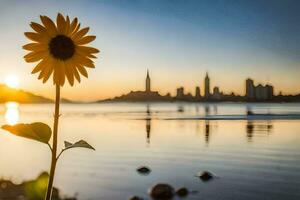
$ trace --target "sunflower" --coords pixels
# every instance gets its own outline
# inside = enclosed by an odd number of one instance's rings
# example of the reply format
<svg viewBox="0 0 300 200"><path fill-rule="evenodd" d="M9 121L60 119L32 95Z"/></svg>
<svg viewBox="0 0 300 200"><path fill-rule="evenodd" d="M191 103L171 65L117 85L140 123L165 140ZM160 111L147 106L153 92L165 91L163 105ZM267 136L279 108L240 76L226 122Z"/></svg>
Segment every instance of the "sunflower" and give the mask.
<svg viewBox="0 0 300 200"><path fill-rule="evenodd" d="M25 36L35 42L24 45L23 48L32 52L24 56L25 62L39 62L32 71L32 74L39 73L38 79L42 79L43 83L45 83L53 73L53 84L63 86L65 82L66 78L72 87L75 79L80 83L80 74L88 78L88 74L86 68L94 68L95 66L91 58L97 58L93 55L99 52L99 50L95 48L84 46L96 39L96 36L87 35L89 27L80 29L80 25L77 18L74 18L71 22L68 16L65 17L59 13L56 20L56 25L48 16L40 16L42 24L39 24L32 21L30 25L35 32L25 32Z"/></svg>

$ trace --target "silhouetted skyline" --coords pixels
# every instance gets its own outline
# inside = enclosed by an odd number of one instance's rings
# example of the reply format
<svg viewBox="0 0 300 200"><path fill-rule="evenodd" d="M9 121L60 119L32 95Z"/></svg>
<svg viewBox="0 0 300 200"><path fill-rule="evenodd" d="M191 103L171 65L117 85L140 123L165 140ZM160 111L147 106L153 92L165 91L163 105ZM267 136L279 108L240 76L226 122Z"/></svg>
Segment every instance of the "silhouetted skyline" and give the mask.
<svg viewBox="0 0 300 200"><path fill-rule="evenodd" d="M278 94L274 94L274 88L272 84L268 83L264 85L264 84L259 83L255 86L254 80L249 78L245 80L244 85L244 90L242 94L237 94L233 92L225 93L221 90L219 86L213 86L211 79L207 71L204 78L203 85L195 85L195 93L185 92L185 87L180 87L176 89L176 94L177 95L173 96L169 93L161 96L160 91L151 90L152 80L148 69L146 73L144 91L133 91L133 90L129 93L111 99L107 99L108 101L112 100L113 101L192 101L196 102L205 101L215 101L213 102L221 101L256 102L284 102L288 101L295 102L300 102L300 93L294 96L290 95L282 95L281 90ZM201 87L204 91L205 94L201 95ZM211 91L211 86L214 88Z"/></svg>

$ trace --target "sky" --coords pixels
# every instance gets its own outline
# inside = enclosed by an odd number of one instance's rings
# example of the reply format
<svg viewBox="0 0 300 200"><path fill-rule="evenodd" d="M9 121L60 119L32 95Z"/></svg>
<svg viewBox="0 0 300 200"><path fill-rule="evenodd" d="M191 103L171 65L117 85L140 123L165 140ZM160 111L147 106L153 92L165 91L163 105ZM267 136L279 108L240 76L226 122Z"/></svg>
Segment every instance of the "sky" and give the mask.
<svg viewBox="0 0 300 200"><path fill-rule="evenodd" d="M219 86L221 90L227 93L232 91L239 94L244 94L245 78L252 77L256 83L270 83L274 85L276 94L280 91L293 94L300 93L300 1L296 0L161 0L68 0L62 1L56 0L40 1L26 0L0 0L0 83L9 75L14 74L20 78L20 88L41 95L54 98L54 87L49 80L45 85L37 79L37 75L30 75L35 64L25 63L23 56L27 53L21 47L28 42L23 33L30 30L29 22L40 22L39 15L46 15L54 19L59 12L72 17L77 17L82 24L90 27L90 34L98 36L91 45L101 50L95 63L97 68L89 70L89 77L73 87L66 85L62 90L62 96L74 100L90 101L118 96L133 90L144 90L146 70L149 69L152 82L152 89L157 90L162 94L170 93L174 95L177 87L184 86L186 92L194 93L195 87L200 86L203 94L204 78L206 72L210 74L212 87Z"/></svg>

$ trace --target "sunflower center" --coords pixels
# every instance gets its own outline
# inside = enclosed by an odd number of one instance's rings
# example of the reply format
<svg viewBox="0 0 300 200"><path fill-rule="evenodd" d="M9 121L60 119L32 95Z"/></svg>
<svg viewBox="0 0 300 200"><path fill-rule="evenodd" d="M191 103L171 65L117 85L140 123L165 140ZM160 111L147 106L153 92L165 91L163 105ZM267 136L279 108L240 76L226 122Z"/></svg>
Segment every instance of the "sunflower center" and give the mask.
<svg viewBox="0 0 300 200"><path fill-rule="evenodd" d="M49 49L51 54L56 58L61 60L65 60L70 58L74 55L75 51L75 46L73 42L69 37L62 35L57 35L57 36L51 39L49 43Z"/></svg>

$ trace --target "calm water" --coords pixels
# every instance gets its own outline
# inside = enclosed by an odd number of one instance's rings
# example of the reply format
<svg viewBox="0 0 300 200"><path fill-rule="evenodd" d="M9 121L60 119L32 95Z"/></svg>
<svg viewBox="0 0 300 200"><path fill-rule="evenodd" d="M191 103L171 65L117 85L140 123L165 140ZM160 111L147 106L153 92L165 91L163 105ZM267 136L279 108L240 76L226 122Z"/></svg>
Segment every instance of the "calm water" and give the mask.
<svg viewBox="0 0 300 200"><path fill-rule="evenodd" d="M187 199L231 200L252 199L270 200L279 199L300 199L300 116L300 104L168 104L125 104L116 104L62 105L62 113L59 136L61 148L64 140L72 142L82 139L86 140L96 148L95 152L84 149L75 149L64 154L58 165L55 184L66 195L77 195L82 200L118 200L126 199L132 195L138 195L148 199L147 191L149 187L159 182L171 183L175 188L184 186L192 190L198 190L197 194L190 195ZM34 178L49 167L50 153L47 146L36 142L13 136L1 130L0 139L0 177L9 178L17 182ZM53 115L53 105L25 105L7 104L1 106L1 124L8 123L41 121L52 125ZM204 183L193 175L206 169L217 175L217 179ZM142 176L136 173L136 168L142 165L146 165L152 169L152 173L147 176ZM247 109L263 115L249 119L244 119ZM274 113L276 117L269 116Z"/></svg>

